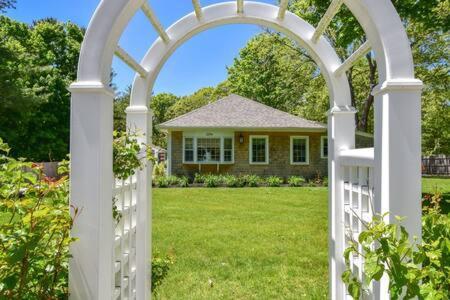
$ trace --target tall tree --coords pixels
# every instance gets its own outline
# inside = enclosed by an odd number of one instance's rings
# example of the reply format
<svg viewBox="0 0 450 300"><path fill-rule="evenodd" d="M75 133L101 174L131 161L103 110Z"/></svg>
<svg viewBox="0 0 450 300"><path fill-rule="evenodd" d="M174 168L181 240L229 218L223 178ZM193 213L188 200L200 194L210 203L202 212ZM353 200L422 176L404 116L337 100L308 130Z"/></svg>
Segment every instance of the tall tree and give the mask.
<svg viewBox="0 0 450 300"><path fill-rule="evenodd" d="M324 115L328 107L328 95L325 91L325 83L317 67L306 67L312 60L305 51L280 34L268 30L262 36L251 40L241 52L229 70L228 80L232 90L254 98L269 105L302 115L307 118L324 121ZM424 81L425 85L423 100L423 147L425 153L448 153L449 130L450 123L444 115L448 110L448 81L449 77L448 58L449 38L448 34L450 1L444 0L417 1L413 0L394 0L393 3L396 7L408 31L416 65L416 76ZM373 132L373 109L374 99L371 92L378 83L378 74L376 60L372 52L358 62L346 73L350 86L352 103L358 110L355 121L357 129L368 132ZM344 5L333 19L325 33L326 37L335 48L338 55L343 61L365 41L365 35L357 20ZM330 3L330 0L291 0L289 9L313 25L317 25ZM440 127L432 126L434 121L438 116L442 122ZM297 69L292 66L302 66Z"/></svg>
<svg viewBox="0 0 450 300"><path fill-rule="evenodd" d="M15 156L22 156L39 161L62 159L68 153L69 135L70 101L70 94L67 89L68 85L75 80L79 52L84 33L83 29L72 23L61 23L53 19L47 19L35 22L30 26L1 15L0 20L0 85L0 134L12 147Z"/></svg>
<svg viewBox="0 0 450 300"><path fill-rule="evenodd" d="M153 114L153 135L152 139L153 143L162 147L166 148L166 137L164 133L159 130L158 125L168 120L167 116L170 108L179 100L179 97L173 94L169 93L162 93L154 96L151 100L150 106L152 110Z"/></svg>

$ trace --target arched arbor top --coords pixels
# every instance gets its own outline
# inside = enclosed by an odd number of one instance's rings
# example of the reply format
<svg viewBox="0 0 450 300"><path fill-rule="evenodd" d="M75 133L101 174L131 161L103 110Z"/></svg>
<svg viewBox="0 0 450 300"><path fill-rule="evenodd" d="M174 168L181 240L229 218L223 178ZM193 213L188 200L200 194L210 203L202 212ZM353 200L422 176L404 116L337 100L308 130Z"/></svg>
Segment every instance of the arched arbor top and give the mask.
<svg viewBox="0 0 450 300"><path fill-rule="evenodd" d="M135 205L135 219L122 227L118 240L112 216L113 181L112 160L113 105L114 93L108 88L113 57L115 54L136 72L132 93L131 104L127 109L127 123L142 132L146 143L151 143L152 121L148 106L149 95L158 74L170 55L183 43L200 32L216 26L234 23L250 23L269 27L282 32L307 50L319 66L329 86L331 107L328 118L329 231L330 295L333 299L346 299L345 287L340 278L345 266L343 258L345 243L345 214L350 195L355 194L354 184L358 185L357 200L362 199L362 189L369 182L374 194L374 206L377 211L408 217L404 224L412 236L420 236L420 100L421 82L415 79L411 52L406 34L401 21L390 0L332 0L328 9L316 28L288 11L288 0L279 0L279 6L243 0L230 1L202 7L199 0L192 0L193 11L165 30L146 0L102 0L97 8L86 32L80 55L77 81L71 85L72 98L71 107L71 205L84 208L71 233L80 238L71 248L69 289L72 299L150 299L151 219L151 165L137 171L136 182L129 183L136 190L128 205ZM351 106L349 86L344 72L369 51L373 51L377 62L380 86L375 89L375 146L373 151L354 149L355 133L354 110ZM366 42L342 63L323 34L332 19L342 5L346 5L358 20L366 35ZM125 28L138 10L142 10L159 36L139 63L119 46L118 42ZM375 300L388 298L387 287L381 283L373 286ZM134 245L134 250L121 246L125 240ZM119 262L115 260L117 244L121 250ZM361 258L358 270L361 275L363 265ZM117 283L117 269L121 274L121 281ZM128 263L134 259L134 269ZM129 267L127 271L122 270L125 265Z"/></svg>

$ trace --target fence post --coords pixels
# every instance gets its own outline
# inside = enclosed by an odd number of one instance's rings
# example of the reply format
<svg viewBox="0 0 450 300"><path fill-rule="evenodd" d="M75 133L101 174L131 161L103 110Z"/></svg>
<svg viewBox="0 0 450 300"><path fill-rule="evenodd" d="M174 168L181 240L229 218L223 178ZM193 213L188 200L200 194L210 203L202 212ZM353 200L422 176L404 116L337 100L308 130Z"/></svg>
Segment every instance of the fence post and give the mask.
<svg viewBox="0 0 450 300"><path fill-rule="evenodd" d="M81 212L75 222L71 235L79 239L71 245L71 254L69 276L69 290L71 299L92 299L96 300L111 299L113 287L113 236L112 191L113 182L112 159L113 102L114 92L99 82L76 82L69 87L72 93L71 104L71 135L70 150L71 154L70 195L70 204L78 208Z"/></svg>
<svg viewBox="0 0 450 300"><path fill-rule="evenodd" d="M151 298L151 247L152 232L151 228L152 222L152 195L151 191L152 185L152 167L151 162L147 162L142 171L138 171L137 182L137 207L136 230L136 299L141 300L146 300ZM146 106L130 106L126 109L127 117L127 128L133 132L134 130L139 135L138 139L140 143L144 143L151 146L152 138L152 114Z"/></svg>
<svg viewBox="0 0 450 300"><path fill-rule="evenodd" d="M344 208L343 187L343 182L344 178L343 169L339 162L338 157L339 151L349 149L353 149L355 144L355 110L351 107L335 106L329 111L328 118L328 138L329 152L328 163L329 185L329 213L328 217L329 231L329 259L330 297L335 300L343 299L345 294L345 288L340 277L345 268L345 264L343 255L344 249L344 227L343 212Z"/></svg>
<svg viewBox="0 0 450 300"><path fill-rule="evenodd" d="M422 83L418 80L412 79L408 80L393 80L384 82L374 90L375 102L375 141L374 200L375 210L381 213L390 212L389 222L395 222L395 216L407 217L401 224L405 226L411 237L416 236L420 239L421 235L421 113L421 95ZM380 283L379 296L388 295L388 282L384 277Z"/></svg>

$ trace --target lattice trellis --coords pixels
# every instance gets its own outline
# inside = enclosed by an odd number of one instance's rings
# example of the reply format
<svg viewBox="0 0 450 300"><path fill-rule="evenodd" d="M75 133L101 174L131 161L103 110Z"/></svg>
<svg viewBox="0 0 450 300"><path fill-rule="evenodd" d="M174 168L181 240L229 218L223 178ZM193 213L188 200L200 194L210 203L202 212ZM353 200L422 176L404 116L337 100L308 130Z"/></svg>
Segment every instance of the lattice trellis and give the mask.
<svg viewBox="0 0 450 300"><path fill-rule="evenodd" d="M126 180L116 180L114 190L115 204L119 214L119 222L116 221L114 243L114 278L115 282L114 299L135 299L136 295L136 218L137 196L137 174Z"/></svg>
<svg viewBox="0 0 450 300"><path fill-rule="evenodd" d="M374 213L373 196L373 168L365 166L344 166L344 204L343 217L345 229L344 233L345 248L349 247L351 240L358 240L358 236L364 229L364 223L370 222ZM350 256L350 266L354 275L360 280L364 281L364 260L361 255L355 254ZM370 300L373 295L373 287L369 286L369 295L364 295ZM360 244L358 251L360 253L364 253ZM347 299L351 299L350 295L347 295Z"/></svg>

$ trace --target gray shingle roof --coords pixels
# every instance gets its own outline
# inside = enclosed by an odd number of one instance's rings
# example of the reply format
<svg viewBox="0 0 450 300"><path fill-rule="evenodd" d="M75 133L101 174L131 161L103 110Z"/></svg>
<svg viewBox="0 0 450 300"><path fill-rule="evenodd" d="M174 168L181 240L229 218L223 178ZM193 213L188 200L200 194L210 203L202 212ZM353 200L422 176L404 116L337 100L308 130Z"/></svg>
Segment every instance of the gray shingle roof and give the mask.
<svg viewBox="0 0 450 300"><path fill-rule="evenodd" d="M326 129L326 125L317 122L304 119L273 108L241 96L232 94L226 97L168 121L159 125L161 129L203 128L213 128L266 129L314 129L321 130Z"/></svg>

